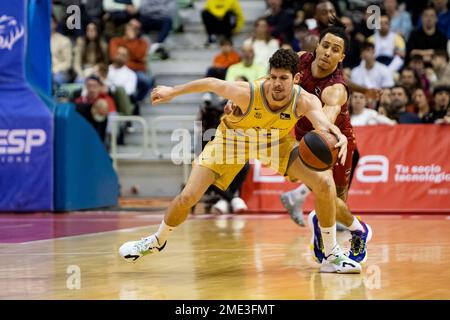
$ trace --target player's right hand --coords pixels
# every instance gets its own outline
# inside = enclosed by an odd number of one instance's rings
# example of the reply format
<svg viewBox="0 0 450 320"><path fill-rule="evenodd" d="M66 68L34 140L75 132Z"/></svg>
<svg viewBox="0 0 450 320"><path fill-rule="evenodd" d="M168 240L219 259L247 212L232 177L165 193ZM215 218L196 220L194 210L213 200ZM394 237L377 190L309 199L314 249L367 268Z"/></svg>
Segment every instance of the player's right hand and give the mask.
<svg viewBox="0 0 450 320"><path fill-rule="evenodd" d="M228 100L227 103L224 108L224 113L227 115L232 114L234 110L237 106L238 105L234 104L231 100Z"/></svg>
<svg viewBox="0 0 450 320"><path fill-rule="evenodd" d="M151 95L151 101L152 105L155 105L164 103L168 102L173 99L174 95L174 91L173 87L163 86L158 86L152 90Z"/></svg>

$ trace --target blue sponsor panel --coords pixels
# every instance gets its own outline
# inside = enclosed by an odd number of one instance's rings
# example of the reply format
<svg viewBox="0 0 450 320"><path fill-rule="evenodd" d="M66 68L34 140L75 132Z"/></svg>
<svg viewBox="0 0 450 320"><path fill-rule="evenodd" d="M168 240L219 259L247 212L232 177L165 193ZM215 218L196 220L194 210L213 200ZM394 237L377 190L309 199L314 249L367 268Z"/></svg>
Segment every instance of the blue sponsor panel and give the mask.
<svg viewBox="0 0 450 320"><path fill-rule="evenodd" d="M0 1L0 211L29 211L52 210L53 206L53 116L48 108L25 81L24 69L26 24L25 19L25 1Z"/></svg>
<svg viewBox="0 0 450 320"><path fill-rule="evenodd" d="M50 43L51 13L51 0L27 0L27 20L28 24L26 42L26 48L27 46L26 55L25 71L27 81L32 87L49 96L52 94L51 59L51 54L50 45L43 45Z"/></svg>
<svg viewBox="0 0 450 320"><path fill-rule="evenodd" d="M74 106L70 104L63 104L55 107L55 210L62 211L88 209L105 207L117 205L119 194L119 185L118 178L112 166L112 162L98 135L89 123L77 113Z"/></svg>

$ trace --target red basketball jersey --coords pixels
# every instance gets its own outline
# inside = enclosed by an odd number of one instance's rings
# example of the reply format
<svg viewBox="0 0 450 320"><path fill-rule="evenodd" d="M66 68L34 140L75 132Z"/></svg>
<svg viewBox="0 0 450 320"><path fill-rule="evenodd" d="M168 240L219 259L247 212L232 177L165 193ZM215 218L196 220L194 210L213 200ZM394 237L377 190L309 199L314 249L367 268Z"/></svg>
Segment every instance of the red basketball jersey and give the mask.
<svg viewBox="0 0 450 320"><path fill-rule="evenodd" d="M313 53L307 52L302 55L299 59L299 64L298 68L300 75L300 86L310 93L314 94L322 101L321 96L326 87L339 83L344 85L348 93L348 88L343 75L342 69L338 67L333 73L323 78L315 78L312 74L311 65L314 60ZM350 122L350 115L348 109L347 102L341 106L341 110L336 119L335 124L348 139L348 147L354 149L356 143L353 128ZM296 137L299 142L305 133L314 129L310 121L305 117L303 117L296 123L295 130Z"/></svg>

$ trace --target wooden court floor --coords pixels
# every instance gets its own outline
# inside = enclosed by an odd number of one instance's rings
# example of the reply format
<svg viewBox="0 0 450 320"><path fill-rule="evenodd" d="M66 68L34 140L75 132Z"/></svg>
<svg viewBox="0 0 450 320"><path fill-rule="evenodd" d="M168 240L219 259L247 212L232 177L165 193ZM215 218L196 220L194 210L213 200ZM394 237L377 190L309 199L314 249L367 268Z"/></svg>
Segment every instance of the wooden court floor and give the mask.
<svg viewBox="0 0 450 320"><path fill-rule="evenodd" d="M89 227L114 222L114 229L67 236L60 232L57 238L48 237L35 241L0 243L0 299L368 299L450 299L450 217L443 215L417 216L383 215L367 215L362 217L373 227L374 237L369 246L369 258L361 275L320 274L317 265L311 261L309 248L310 229L297 227L286 214L223 216L202 215L193 217L177 229L164 250L158 255L148 256L133 264L123 262L116 252L123 242L145 236L156 229L162 213L127 213L100 215L82 213L80 223ZM22 219L15 234L33 227L34 215ZM4 214L0 219L0 233L13 232L14 224L3 222ZM348 248L349 233L339 233L339 243Z"/></svg>

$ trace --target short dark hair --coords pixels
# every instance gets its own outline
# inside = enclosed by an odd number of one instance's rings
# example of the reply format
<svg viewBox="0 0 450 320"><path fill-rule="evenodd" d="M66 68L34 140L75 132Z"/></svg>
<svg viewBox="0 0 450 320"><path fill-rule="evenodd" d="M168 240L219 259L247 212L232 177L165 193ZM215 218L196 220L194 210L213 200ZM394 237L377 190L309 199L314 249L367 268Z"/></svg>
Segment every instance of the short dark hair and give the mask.
<svg viewBox="0 0 450 320"><path fill-rule="evenodd" d="M447 92L450 96L450 87L446 85L438 85L440 86L436 86L433 91L433 98L437 93L442 92Z"/></svg>
<svg viewBox="0 0 450 320"><path fill-rule="evenodd" d="M432 5L428 5L422 10L421 14L422 16L425 12L426 11L431 10L435 12L436 16L437 14L436 7L435 9Z"/></svg>
<svg viewBox="0 0 450 320"><path fill-rule="evenodd" d="M97 82L101 85L103 85L103 84L102 80L98 77L94 75L92 75L90 76L85 79L85 83L86 83L90 80L96 81Z"/></svg>
<svg viewBox="0 0 450 320"><path fill-rule="evenodd" d="M298 72L298 67L299 59L297 54L291 49L278 49L272 56L269 60L270 69L274 68L285 69L291 72L293 76Z"/></svg>
<svg viewBox="0 0 450 320"><path fill-rule="evenodd" d="M442 49L438 49L434 51L433 57L438 56L444 57L448 63L449 59L449 56L447 50Z"/></svg>
<svg viewBox="0 0 450 320"><path fill-rule="evenodd" d="M362 43L361 48L360 47L361 52L366 50L369 49L373 49L373 50L375 49L375 45L372 43L368 41L364 41L366 42Z"/></svg>
<svg viewBox="0 0 450 320"><path fill-rule="evenodd" d="M400 85L396 84L398 85L393 85L395 86L391 87L391 91L398 88L402 89L405 94L408 98L409 101L410 96L408 91L404 86Z"/></svg>
<svg viewBox="0 0 450 320"><path fill-rule="evenodd" d="M219 45L221 46L228 45L233 46L233 42L232 42L231 38L230 38L223 36L221 38L220 36Z"/></svg>
<svg viewBox="0 0 450 320"><path fill-rule="evenodd" d="M329 27L328 27L322 31L319 38L319 43L325 36L325 35L329 33L334 35L344 40L344 53L347 53L349 50L349 40L346 34L345 30L345 26L340 19L335 16L330 20L330 23Z"/></svg>

